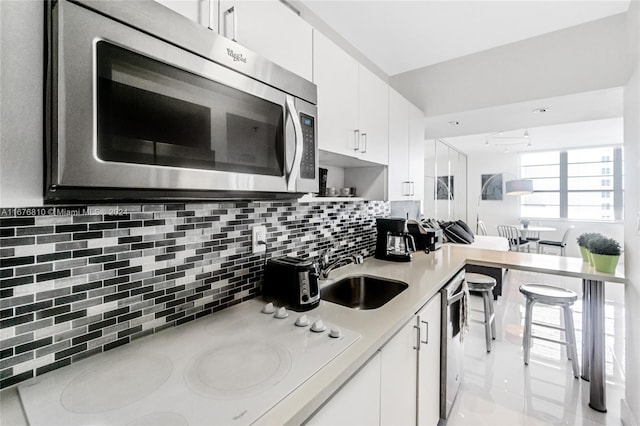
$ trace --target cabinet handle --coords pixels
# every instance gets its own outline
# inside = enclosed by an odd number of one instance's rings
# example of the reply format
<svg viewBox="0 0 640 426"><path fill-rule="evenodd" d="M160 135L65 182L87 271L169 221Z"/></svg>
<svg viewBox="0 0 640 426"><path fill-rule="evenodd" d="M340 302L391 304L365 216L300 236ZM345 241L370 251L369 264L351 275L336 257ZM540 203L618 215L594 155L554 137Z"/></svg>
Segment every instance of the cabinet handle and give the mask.
<svg viewBox="0 0 640 426"><path fill-rule="evenodd" d="M359 151L360 147L360 139L359 130L355 129L357 130L354 130L354 151Z"/></svg>
<svg viewBox="0 0 640 426"><path fill-rule="evenodd" d="M367 153L367 135L366 133L362 133L362 140L364 148L359 151L364 154L365 153Z"/></svg>
<svg viewBox="0 0 640 426"><path fill-rule="evenodd" d="M412 181L409 182L410 186L410 191L409 196L413 196L415 195L414 192L414 182Z"/></svg>
<svg viewBox="0 0 640 426"><path fill-rule="evenodd" d="M218 26L215 20L216 15L214 7L219 7L219 3L216 2L214 6L214 0L209 0L209 23L208 28L213 31L216 31L216 27Z"/></svg>
<svg viewBox="0 0 640 426"><path fill-rule="evenodd" d="M420 351L420 344L421 340L420 336L421 332L420 327L417 325L412 326L417 330L417 345L412 348L418 351Z"/></svg>
<svg viewBox="0 0 640 426"><path fill-rule="evenodd" d="M235 6L232 6L224 12L224 32L226 37L228 37L228 33L227 28L228 28L227 19L229 15L232 15L233 29L231 40L235 42L237 42L237 14L235 10Z"/></svg>
<svg viewBox="0 0 640 426"><path fill-rule="evenodd" d="M412 196L413 194L413 186L412 188L413 182L409 181L405 181L403 182L402 183L402 195L405 196Z"/></svg>
<svg viewBox="0 0 640 426"><path fill-rule="evenodd" d="M428 333L429 327L429 326L428 322L424 321L420 321L421 323L426 325L425 329L426 331L426 338L423 342L422 340L419 342L426 344L428 344L429 336L429 331Z"/></svg>

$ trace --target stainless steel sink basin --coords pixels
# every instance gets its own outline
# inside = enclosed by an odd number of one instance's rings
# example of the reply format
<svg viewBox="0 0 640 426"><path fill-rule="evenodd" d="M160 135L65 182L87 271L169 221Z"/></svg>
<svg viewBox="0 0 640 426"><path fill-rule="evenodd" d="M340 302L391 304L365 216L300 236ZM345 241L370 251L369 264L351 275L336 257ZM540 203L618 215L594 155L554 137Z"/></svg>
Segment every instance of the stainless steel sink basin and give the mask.
<svg viewBox="0 0 640 426"><path fill-rule="evenodd" d="M321 299L345 306L355 309L365 310L378 308L382 306L406 289L409 285L403 282L380 277L369 276L365 275L345 277L344 278L321 289Z"/></svg>

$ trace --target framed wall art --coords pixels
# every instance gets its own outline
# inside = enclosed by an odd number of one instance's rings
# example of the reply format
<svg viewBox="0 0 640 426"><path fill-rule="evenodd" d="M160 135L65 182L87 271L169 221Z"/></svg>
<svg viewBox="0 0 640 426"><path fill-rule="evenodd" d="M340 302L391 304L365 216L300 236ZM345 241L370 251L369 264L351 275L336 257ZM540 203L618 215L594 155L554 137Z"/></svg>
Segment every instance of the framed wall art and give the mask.
<svg viewBox="0 0 640 426"><path fill-rule="evenodd" d="M481 174L481 200L503 200L503 179L502 174Z"/></svg>
<svg viewBox="0 0 640 426"><path fill-rule="evenodd" d="M454 200L454 176L437 176L436 193L436 200Z"/></svg>

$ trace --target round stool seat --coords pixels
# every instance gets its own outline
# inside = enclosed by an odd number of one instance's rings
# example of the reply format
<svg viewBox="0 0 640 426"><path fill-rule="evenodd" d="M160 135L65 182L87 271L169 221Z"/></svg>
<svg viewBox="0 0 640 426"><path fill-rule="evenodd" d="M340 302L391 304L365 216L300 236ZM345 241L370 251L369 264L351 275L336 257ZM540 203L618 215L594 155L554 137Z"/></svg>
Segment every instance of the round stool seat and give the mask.
<svg viewBox="0 0 640 426"><path fill-rule="evenodd" d="M496 284L496 280L492 277L483 274L473 273L466 273L465 277L470 291L489 291L493 289Z"/></svg>
<svg viewBox="0 0 640 426"><path fill-rule="evenodd" d="M566 289L558 287L540 284L524 284L519 287L519 291L526 297L538 302L551 305L568 304L572 304L576 301L578 296L576 292Z"/></svg>

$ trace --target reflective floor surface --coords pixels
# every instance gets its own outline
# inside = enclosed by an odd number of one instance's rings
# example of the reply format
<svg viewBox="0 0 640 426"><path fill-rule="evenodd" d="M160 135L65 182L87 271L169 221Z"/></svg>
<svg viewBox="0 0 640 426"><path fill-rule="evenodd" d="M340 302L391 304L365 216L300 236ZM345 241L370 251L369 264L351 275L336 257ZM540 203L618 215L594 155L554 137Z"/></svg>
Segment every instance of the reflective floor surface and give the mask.
<svg viewBox="0 0 640 426"><path fill-rule="evenodd" d="M608 413L600 413L588 407L589 393L589 382L573 377L570 362L562 345L534 339L531 348L531 358L528 367L523 364L522 338L524 322L524 296L518 292L518 286L523 283L540 283L560 286L574 290L580 296L573 307L579 358L581 364L581 332L582 327L581 280L519 271L510 270L506 273L503 285L503 296L495 303L497 336L490 354L486 352L483 324L472 322L465 338L465 369L463 382L449 418L447 426L476 425L620 425L620 401L624 396L624 289L622 285L608 283L605 292L606 368L607 380L606 393ZM562 325L560 308L535 305L533 312L534 321ZM471 318L482 319L482 299L477 296L471 296ZM563 336L560 331L534 326L533 334L562 340Z"/></svg>

